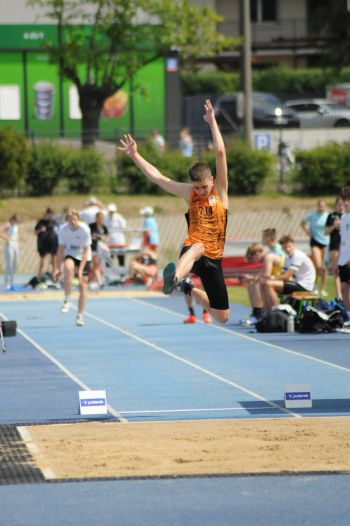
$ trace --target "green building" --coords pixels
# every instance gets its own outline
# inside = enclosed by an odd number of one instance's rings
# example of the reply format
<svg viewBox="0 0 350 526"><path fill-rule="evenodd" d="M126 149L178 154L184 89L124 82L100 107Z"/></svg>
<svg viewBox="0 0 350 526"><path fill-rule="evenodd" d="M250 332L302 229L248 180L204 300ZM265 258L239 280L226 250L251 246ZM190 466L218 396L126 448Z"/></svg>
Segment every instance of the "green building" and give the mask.
<svg viewBox="0 0 350 526"><path fill-rule="evenodd" d="M11 126L33 138L56 138L60 137L73 138L80 138L80 123L81 117L77 90L69 80L60 78L58 67L49 63L47 53L42 49L42 44L49 40L57 42L57 28L54 24L12 24L0 25L0 127ZM116 138L127 131L139 136L146 136L156 127L164 136L169 128L177 131L179 122L174 105L170 103L170 98L177 93L178 75L176 59L160 59L148 65L138 72L133 82L106 100L100 120L100 138L108 140ZM169 113L172 122L168 121L167 104L171 109Z"/></svg>

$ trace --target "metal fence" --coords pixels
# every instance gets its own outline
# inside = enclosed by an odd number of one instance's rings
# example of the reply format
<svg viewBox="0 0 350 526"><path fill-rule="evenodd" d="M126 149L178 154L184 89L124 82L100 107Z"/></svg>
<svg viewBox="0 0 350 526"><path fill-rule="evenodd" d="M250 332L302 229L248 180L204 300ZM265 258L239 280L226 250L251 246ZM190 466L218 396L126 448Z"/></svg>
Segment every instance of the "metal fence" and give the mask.
<svg viewBox="0 0 350 526"><path fill-rule="evenodd" d="M227 238L226 253L231 254L241 250L243 255L246 244L253 240L260 241L262 229L275 227L279 235L290 234L297 238L303 238L305 234L300 227L300 223L306 212L305 209L297 209L272 212L250 212L236 213L230 210L227 231ZM185 218L181 213L175 215L157 216L160 236L159 264L161 268L169 261L178 257L181 244L185 238L187 228ZM20 223L20 259L17 274L36 274L39 264L39 258L36 247L36 236L34 232L35 222ZM142 229L143 218L132 218L128 220L128 229ZM1 261L1 269L3 272L3 261Z"/></svg>

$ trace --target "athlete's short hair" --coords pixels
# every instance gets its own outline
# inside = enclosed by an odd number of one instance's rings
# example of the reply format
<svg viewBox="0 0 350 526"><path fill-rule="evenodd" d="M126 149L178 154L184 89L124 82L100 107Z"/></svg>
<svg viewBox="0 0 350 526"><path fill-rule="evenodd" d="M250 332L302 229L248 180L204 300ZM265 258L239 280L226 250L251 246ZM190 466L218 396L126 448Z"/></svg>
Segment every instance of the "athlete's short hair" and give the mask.
<svg viewBox="0 0 350 526"><path fill-rule="evenodd" d="M341 189L340 196L343 200L349 200L350 198L350 186L346 186Z"/></svg>
<svg viewBox="0 0 350 526"><path fill-rule="evenodd" d="M198 162L191 166L191 167L189 171L189 176L192 182L197 181L202 181L208 177L212 177L212 173L210 168L206 163Z"/></svg>
<svg viewBox="0 0 350 526"><path fill-rule="evenodd" d="M250 245L249 245L246 252L246 259L247 261L251 261L253 257L257 254L264 252L264 250L263 246L259 243L254 243Z"/></svg>
<svg viewBox="0 0 350 526"><path fill-rule="evenodd" d="M68 218L70 216L77 216L78 219L80 219L80 217L79 213L76 209L72 208L69 208L66 214L66 218Z"/></svg>
<svg viewBox="0 0 350 526"><path fill-rule="evenodd" d="M282 237L279 242L282 245L284 245L288 243L293 243L294 245L295 241L294 238L290 235L286 235Z"/></svg>
<svg viewBox="0 0 350 526"><path fill-rule="evenodd" d="M276 228L267 228L262 231L263 236L267 236L272 238L274 241L277 237L277 233Z"/></svg>

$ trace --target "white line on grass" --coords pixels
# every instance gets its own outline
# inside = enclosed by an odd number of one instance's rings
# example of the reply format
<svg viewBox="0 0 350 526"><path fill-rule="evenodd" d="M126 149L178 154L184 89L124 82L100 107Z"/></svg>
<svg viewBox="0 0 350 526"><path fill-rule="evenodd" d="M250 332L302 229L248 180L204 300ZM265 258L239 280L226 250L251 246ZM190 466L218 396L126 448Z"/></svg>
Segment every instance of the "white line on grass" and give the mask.
<svg viewBox="0 0 350 526"><path fill-rule="evenodd" d="M175 354L141 337L136 335L125 329L119 326L87 312L85 312L85 316L90 318L119 332L153 349L166 355L191 367L211 377L235 388L257 399L266 403L272 407L297 418L302 418L301 415L294 413L283 407L261 396L253 391L207 369L200 366L193 362Z"/></svg>

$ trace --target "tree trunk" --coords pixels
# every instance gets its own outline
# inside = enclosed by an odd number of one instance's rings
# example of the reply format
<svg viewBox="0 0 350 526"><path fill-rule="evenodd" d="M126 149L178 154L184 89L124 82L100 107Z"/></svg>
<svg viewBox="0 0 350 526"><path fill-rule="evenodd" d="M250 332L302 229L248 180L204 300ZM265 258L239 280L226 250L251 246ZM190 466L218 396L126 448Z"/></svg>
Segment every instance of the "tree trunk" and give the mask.
<svg viewBox="0 0 350 526"><path fill-rule="evenodd" d="M89 84L80 87L79 92L81 113L82 111L81 135L82 147L86 148L94 146L95 142L98 138L99 134L99 122L104 100L108 95L103 88Z"/></svg>

